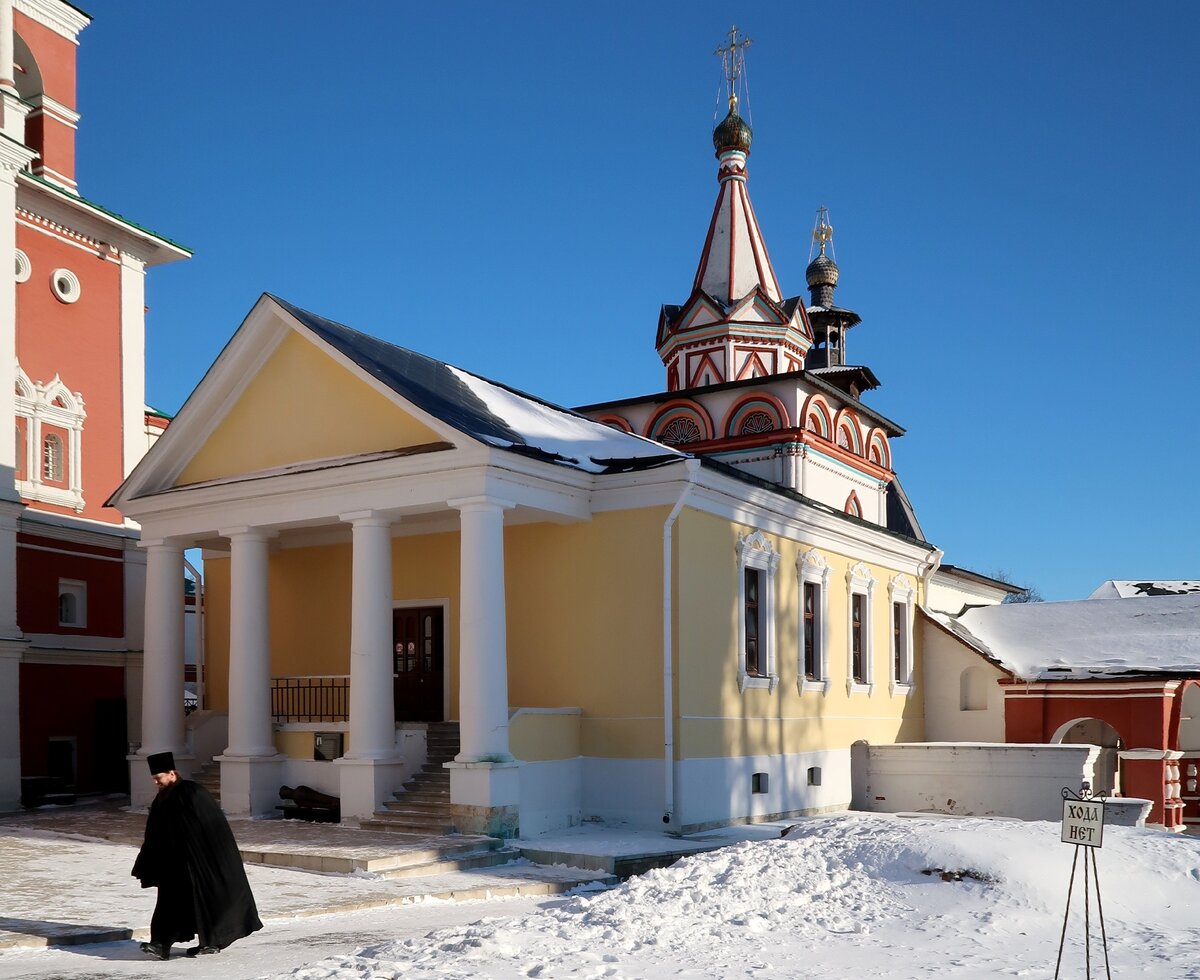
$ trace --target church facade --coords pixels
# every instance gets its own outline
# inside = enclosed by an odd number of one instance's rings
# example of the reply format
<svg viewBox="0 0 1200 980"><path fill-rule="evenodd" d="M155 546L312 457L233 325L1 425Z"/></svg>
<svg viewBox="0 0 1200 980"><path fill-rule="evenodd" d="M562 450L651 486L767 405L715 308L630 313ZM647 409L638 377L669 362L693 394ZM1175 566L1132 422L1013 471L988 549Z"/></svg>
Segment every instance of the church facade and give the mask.
<svg viewBox="0 0 1200 980"><path fill-rule="evenodd" d="M228 735L218 761L223 806L233 813L271 813L281 783L301 783L340 798L342 818L369 820L396 804L429 757L438 725L456 722L459 741L449 762L448 817L459 831L532 834L592 818L676 830L844 808L851 798L851 744L920 740L925 733L915 615L942 554L925 540L893 468L891 442L904 431L860 400L878 382L868 368L846 363L845 335L860 319L832 300L838 277L827 220L818 221L819 253L806 270L809 298L782 293L747 194L746 165L752 135L731 95L728 115L714 131L719 194L689 298L662 311L655 341L667 375L662 393L568 410L264 295L156 445L111 500L143 527L148 591L141 755L171 749L185 770L204 764L193 722L211 712L228 716ZM182 686L182 560L191 546L205 549L207 709L188 721L173 693Z"/></svg>
<svg viewBox="0 0 1200 980"><path fill-rule="evenodd" d="M6 350L0 381L11 394L10 415L0 431L0 631L0 810L16 807L24 784L35 799L46 791L113 792L127 787L128 724L138 730L144 560L137 546L137 527L105 504L108 495L132 469L167 423L145 406L144 281L147 268L188 257L188 250L83 198L76 181L76 50L89 17L64 0L0 0L0 230L0 265L15 274L0 278L0 349Z"/></svg>

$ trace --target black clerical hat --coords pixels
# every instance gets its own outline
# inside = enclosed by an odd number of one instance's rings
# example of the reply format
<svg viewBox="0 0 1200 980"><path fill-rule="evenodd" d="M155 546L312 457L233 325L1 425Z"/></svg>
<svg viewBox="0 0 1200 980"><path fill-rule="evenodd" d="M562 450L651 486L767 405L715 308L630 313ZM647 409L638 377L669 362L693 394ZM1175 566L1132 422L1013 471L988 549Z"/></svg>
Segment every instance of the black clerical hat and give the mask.
<svg viewBox="0 0 1200 980"><path fill-rule="evenodd" d="M174 770L176 768L173 753L169 751L147 755L147 762L152 775L156 775Z"/></svg>

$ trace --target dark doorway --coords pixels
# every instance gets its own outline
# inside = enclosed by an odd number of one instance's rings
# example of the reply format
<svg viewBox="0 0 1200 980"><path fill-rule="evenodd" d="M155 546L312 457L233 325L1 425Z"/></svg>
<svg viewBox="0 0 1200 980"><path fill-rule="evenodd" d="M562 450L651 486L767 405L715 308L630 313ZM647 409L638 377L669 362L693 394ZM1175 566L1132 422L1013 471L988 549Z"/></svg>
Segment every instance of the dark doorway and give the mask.
<svg viewBox="0 0 1200 980"><path fill-rule="evenodd" d="M444 720L444 610L439 606L401 609L393 610L394 686L395 716L396 721L418 721L435 722Z"/></svg>
<svg viewBox="0 0 1200 980"><path fill-rule="evenodd" d="M129 767L126 757L128 751L127 720L127 708L125 698L115 699L101 699L96 702L95 749L95 764L97 788L106 793L124 793L129 791Z"/></svg>

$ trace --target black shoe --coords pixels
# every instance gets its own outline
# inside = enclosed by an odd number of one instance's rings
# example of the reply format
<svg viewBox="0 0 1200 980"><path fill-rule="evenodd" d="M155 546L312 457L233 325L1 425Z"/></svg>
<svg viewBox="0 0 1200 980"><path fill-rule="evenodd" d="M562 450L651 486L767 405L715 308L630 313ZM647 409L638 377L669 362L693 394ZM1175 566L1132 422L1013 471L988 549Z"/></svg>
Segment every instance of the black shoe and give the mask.
<svg viewBox="0 0 1200 980"><path fill-rule="evenodd" d="M144 953L161 960L168 960L170 953L170 946L158 943L150 942L142 942L139 949Z"/></svg>
<svg viewBox="0 0 1200 980"><path fill-rule="evenodd" d="M187 949L185 955L188 957L194 957L202 955L206 955L215 954L221 952L220 947L212 946L198 946Z"/></svg>

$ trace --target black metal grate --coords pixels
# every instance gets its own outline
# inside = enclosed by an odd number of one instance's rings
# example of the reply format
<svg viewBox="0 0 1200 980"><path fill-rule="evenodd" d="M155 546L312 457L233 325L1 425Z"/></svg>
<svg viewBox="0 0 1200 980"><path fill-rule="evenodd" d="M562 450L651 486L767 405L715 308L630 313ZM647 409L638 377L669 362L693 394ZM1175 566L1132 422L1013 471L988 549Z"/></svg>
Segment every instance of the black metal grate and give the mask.
<svg viewBox="0 0 1200 980"><path fill-rule="evenodd" d="M343 675L324 676L293 676L272 678L271 700L273 720L280 723L301 723L349 721L349 676Z"/></svg>

